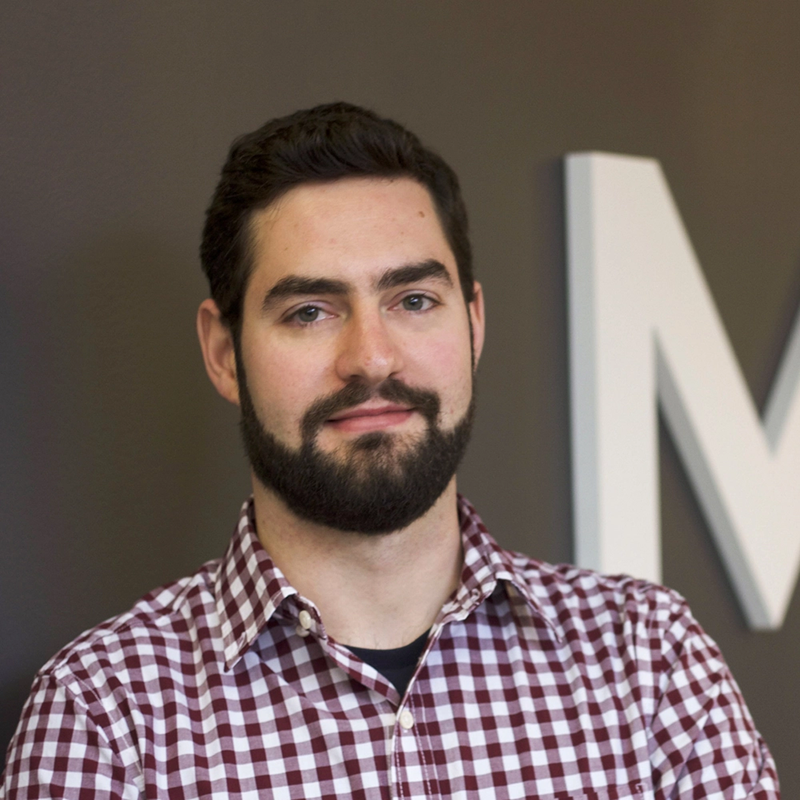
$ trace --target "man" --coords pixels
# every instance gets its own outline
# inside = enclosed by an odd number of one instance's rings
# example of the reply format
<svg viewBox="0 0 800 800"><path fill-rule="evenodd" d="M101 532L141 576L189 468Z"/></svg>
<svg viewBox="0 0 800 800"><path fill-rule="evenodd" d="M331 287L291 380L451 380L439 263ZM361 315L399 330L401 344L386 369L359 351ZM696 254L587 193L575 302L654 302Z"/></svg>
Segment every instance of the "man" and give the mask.
<svg viewBox="0 0 800 800"><path fill-rule="evenodd" d="M130 612L97 627L68 646L40 671L11 747L1 797L539 798L620 798L779 797L775 767L718 650L675 593L643 582L539 563L500 549L456 487L455 471L467 444L473 411L473 378L485 335L482 289L473 279L465 212L456 177L447 165L400 125L353 106L334 103L273 121L234 144L207 215L201 255L213 296L198 309L198 333L208 375L221 396L240 406L243 438L252 467L253 487L225 557L142 599Z"/></svg>

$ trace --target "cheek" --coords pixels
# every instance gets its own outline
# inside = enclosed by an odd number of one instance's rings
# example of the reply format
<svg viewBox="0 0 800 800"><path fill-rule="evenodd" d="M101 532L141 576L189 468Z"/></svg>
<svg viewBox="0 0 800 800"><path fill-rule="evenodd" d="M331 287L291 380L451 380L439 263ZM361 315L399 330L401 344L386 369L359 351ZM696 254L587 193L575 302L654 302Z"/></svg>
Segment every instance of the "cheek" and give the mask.
<svg viewBox="0 0 800 800"><path fill-rule="evenodd" d="M267 428L285 441L293 443L299 441L298 424L304 412L321 395L320 385L319 364L306 353L284 353L278 348L253 348L244 355L247 374L248 387L260 419Z"/></svg>
<svg viewBox="0 0 800 800"><path fill-rule="evenodd" d="M419 377L414 383L437 391L442 401L442 413L444 417L461 416L468 405L472 390L472 361L468 337L452 337L427 345L418 352L420 372Z"/></svg>

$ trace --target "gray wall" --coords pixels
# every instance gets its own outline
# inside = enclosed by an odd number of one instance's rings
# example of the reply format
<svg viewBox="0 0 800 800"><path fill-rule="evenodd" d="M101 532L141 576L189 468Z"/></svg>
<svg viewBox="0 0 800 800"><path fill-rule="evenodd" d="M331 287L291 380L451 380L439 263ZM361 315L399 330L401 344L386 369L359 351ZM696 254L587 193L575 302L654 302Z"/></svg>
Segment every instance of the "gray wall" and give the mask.
<svg viewBox="0 0 800 800"><path fill-rule="evenodd" d="M562 157L568 150L599 149L660 158L755 399L762 407L800 297L800 4L701 3L449 1L141 2L75 1L5 5L0 22L0 266L0 537L0 750L5 749L35 669L82 629L126 607L145 591L221 553L248 487L233 413L207 384L194 338L193 312L205 293L196 254L202 215L230 139L277 114L336 98L367 104L410 125L460 172L471 212L478 272L487 293L489 334L480 374L480 414L461 484L501 542L552 562L571 559L571 531ZM748 632L671 442L661 431L665 582L687 595L699 619L720 643L778 760L786 797L800 796L798 662L800 650L800 601L796 595L783 631L770 634Z"/></svg>

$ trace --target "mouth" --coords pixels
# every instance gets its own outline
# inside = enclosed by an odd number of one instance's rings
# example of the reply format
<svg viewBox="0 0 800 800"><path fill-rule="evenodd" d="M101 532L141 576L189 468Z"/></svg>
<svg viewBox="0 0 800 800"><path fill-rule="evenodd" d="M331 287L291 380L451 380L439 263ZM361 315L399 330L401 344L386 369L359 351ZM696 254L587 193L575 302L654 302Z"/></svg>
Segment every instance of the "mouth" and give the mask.
<svg viewBox="0 0 800 800"><path fill-rule="evenodd" d="M358 406L335 414L326 421L325 425L339 431L354 433L360 433L387 429L402 424L412 417L415 411L414 407L385 403L379 406Z"/></svg>

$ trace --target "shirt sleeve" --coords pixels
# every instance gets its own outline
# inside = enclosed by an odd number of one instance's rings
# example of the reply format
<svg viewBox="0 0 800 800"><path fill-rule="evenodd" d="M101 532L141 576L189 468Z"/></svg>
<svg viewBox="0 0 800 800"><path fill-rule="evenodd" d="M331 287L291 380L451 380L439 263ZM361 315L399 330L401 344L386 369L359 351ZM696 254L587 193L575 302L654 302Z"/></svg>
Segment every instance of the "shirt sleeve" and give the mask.
<svg viewBox="0 0 800 800"><path fill-rule="evenodd" d="M141 793L122 763L113 745L104 732L93 720L86 703L46 673L38 677L22 713L19 725L8 750L5 770L0 785L0 800L32 800L36 798L91 798L95 800L132 800L140 797Z"/></svg>
<svg viewBox="0 0 800 800"><path fill-rule="evenodd" d="M771 754L756 728L742 695L716 644L703 631L685 606L662 638L665 670L661 675L658 700L652 725L651 756L656 800L693 800L712 797L727 800L779 800L780 794L776 767Z"/></svg>

